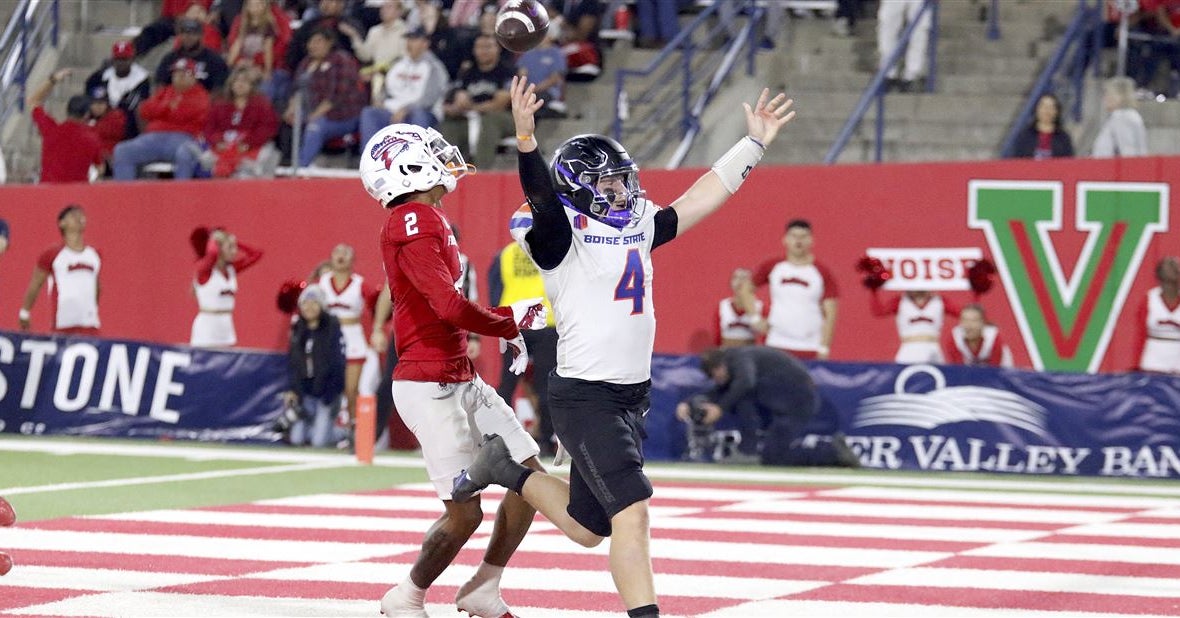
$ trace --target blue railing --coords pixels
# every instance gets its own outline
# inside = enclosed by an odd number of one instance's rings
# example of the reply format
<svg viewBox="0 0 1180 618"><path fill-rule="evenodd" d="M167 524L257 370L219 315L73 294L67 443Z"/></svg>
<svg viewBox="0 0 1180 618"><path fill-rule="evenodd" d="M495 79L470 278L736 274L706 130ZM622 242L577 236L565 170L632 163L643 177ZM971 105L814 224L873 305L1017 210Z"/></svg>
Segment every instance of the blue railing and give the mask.
<svg viewBox="0 0 1180 618"><path fill-rule="evenodd" d="M1055 50L1041 72L1021 110L1011 125L1000 150L1001 157L1010 157L1019 135L1032 121L1037 103L1042 96L1052 91L1062 103L1063 110L1068 109L1076 122L1081 120L1085 81L1085 71L1088 62L1095 59L1100 46L1094 45L1094 41L1087 38L1096 32L1102 17L1102 0L1097 0L1092 7L1087 0L1079 0L1079 6Z"/></svg>
<svg viewBox="0 0 1180 618"><path fill-rule="evenodd" d="M626 142L626 138L642 135L630 152L638 160L650 160L674 139L681 139L699 127L699 120L704 108L716 92L716 70L727 62L731 65L742 44L746 45L749 73L753 72L755 42L750 34L752 26L765 11L756 7L754 0L744 0L749 6L750 22L734 40L725 42L731 23L719 20L710 25L710 20L717 15L717 4L708 5L686 26L643 68L619 69L616 74L615 105L612 132L615 139ZM641 90L628 89L628 82L650 77L650 84ZM667 129L670 110L679 110L672 116L677 130Z"/></svg>
<svg viewBox="0 0 1180 618"><path fill-rule="evenodd" d="M926 13L930 12L931 28L928 43L928 54L926 92L933 92L935 88L938 33L938 0L926 0L917 14L909 22L896 46L871 80L860 100L825 157L824 162L828 164L834 163L847 145L856 129L861 123L871 104L875 101L876 105L875 148L875 161L880 162L882 157L884 126L884 107L886 75L898 64L918 26ZM994 4L992 14L996 13Z"/></svg>
<svg viewBox="0 0 1180 618"><path fill-rule="evenodd" d="M27 80L33 63L47 45L57 46L59 39L60 9L58 0L20 0L11 18L0 37L0 131L13 114L23 112Z"/></svg>

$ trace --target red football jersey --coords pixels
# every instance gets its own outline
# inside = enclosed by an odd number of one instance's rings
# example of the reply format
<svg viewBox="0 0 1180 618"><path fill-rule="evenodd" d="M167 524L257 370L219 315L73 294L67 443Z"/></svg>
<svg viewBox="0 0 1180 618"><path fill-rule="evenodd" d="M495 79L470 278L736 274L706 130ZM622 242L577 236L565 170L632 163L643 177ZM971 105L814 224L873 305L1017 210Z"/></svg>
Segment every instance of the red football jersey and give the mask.
<svg viewBox="0 0 1180 618"><path fill-rule="evenodd" d="M466 331L510 339L518 335L510 307L483 308L467 300L456 287L460 274L459 249L449 223L441 209L426 204L410 202L393 209L382 231L381 246L384 265L392 296L395 343L399 359L393 375L400 380L453 383L471 380L475 374L474 366L466 354Z"/></svg>

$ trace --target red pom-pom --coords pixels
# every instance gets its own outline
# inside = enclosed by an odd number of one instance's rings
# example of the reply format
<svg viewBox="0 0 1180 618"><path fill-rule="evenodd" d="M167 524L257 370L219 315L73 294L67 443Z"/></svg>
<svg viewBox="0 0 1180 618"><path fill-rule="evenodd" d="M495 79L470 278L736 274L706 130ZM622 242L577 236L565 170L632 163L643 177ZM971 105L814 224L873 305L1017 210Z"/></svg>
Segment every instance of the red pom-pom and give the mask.
<svg viewBox="0 0 1180 618"><path fill-rule="evenodd" d="M282 283L276 299L276 306L282 312L288 314L294 314L298 309L298 299L303 290L307 287L308 283L303 280L290 279Z"/></svg>
<svg viewBox="0 0 1180 618"><path fill-rule="evenodd" d="M971 288L977 295L981 295L989 291L992 287L994 283L994 276L997 272L993 263L989 260L985 258L973 263L967 270L966 275Z"/></svg>
<svg viewBox="0 0 1180 618"><path fill-rule="evenodd" d="M203 225L199 227L194 228L190 234L190 243L198 258L204 257L211 230Z"/></svg>
<svg viewBox="0 0 1180 618"><path fill-rule="evenodd" d="M892 278L892 274L884 265L880 259L866 255L859 259L857 263L857 271L865 273L862 283L865 287L872 290L878 289L884 285L888 280Z"/></svg>

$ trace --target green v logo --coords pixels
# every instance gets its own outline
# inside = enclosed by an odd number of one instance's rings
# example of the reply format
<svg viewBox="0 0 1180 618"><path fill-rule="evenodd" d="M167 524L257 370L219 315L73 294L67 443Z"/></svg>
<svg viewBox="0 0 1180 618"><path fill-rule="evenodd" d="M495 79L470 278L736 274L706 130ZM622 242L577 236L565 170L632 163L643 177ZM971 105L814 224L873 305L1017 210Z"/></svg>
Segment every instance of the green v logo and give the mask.
<svg viewBox="0 0 1180 618"><path fill-rule="evenodd" d="M1120 313L1153 234L1168 230L1168 184L1078 182L1074 229L1088 234L1073 272L1067 279L1049 233L1063 229L1062 183L1025 181L970 181L968 227L983 230L1036 369L1096 372L1106 351L1116 318Z"/></svg>

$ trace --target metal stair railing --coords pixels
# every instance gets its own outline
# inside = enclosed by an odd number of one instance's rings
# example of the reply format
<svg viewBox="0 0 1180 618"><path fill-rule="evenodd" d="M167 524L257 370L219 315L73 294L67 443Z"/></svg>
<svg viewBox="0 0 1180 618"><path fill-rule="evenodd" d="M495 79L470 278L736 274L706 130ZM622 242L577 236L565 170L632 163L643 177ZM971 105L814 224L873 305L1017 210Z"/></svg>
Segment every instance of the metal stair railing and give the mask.
<svg viewBox="0 0 1180 618"><path fill-rule="evenodd" d="M47 45L57 47L59 40L60 11L59 0L21 0L0 37L0 131L13 115L24 111L27 80L33 63Z"/></svg>
<svg viewBox="0 0 1180 618"><path fill-rule="evenodd" d="M874 160L879 163L882 159L885 107L884 107L886 75L899 63L918 25L928 11L931 15L931 29L928 41L928 52L926 87L927 93L935 90L938 35L939 30L938 7L938 0L925 0L917 15L910 21L892 52L870 81L869 85L835 140L825 157L824 162L830 165L837 160L866 114L870 105L876 101L875 146Z"/></svg>
<svg viewBox="0 0 1180 618"><path fill-rule="evenodd" d="M1075 121L1081 120L1085 83L1085 72L1088 62L1093 61L1097 67L1097 46L1089 38L1102 18L1102 0L1096 0L1095 6L1090 6L1088 0L1079 0L1079 5L1061 40L1043 69L1022 108L1010 127L1000 149L1000 157L1010 157L1021 132L1031 123L1038 102L1043 95L1053 91L1061 102L1062 110L1069 109ZM1094 53L1089 55L1088 44L1092 45Z"/></svg>
<svg viewBox="0 0 1180 618"><path fill-rule="evenodd" d="M748 70L752 74L756 41L752 34L752 26L764 12L753 0L741 0L748 5L750 22L731 40L727 40L731 22L718 20L710 26L710 19L717 16L717 4L708 5L686 26L644 67L619 69L616 74L615 105L612 134L616 140L632 142L635 146L630 152L637 161L649 161L665 149L672 140L685 138L696 129L699 133L699 118L720 84L717 70L724 65L732 65L742 45L746 45L748 54ZM633 81L648 78L651 82L642 89L635 87Z"/></svg>

